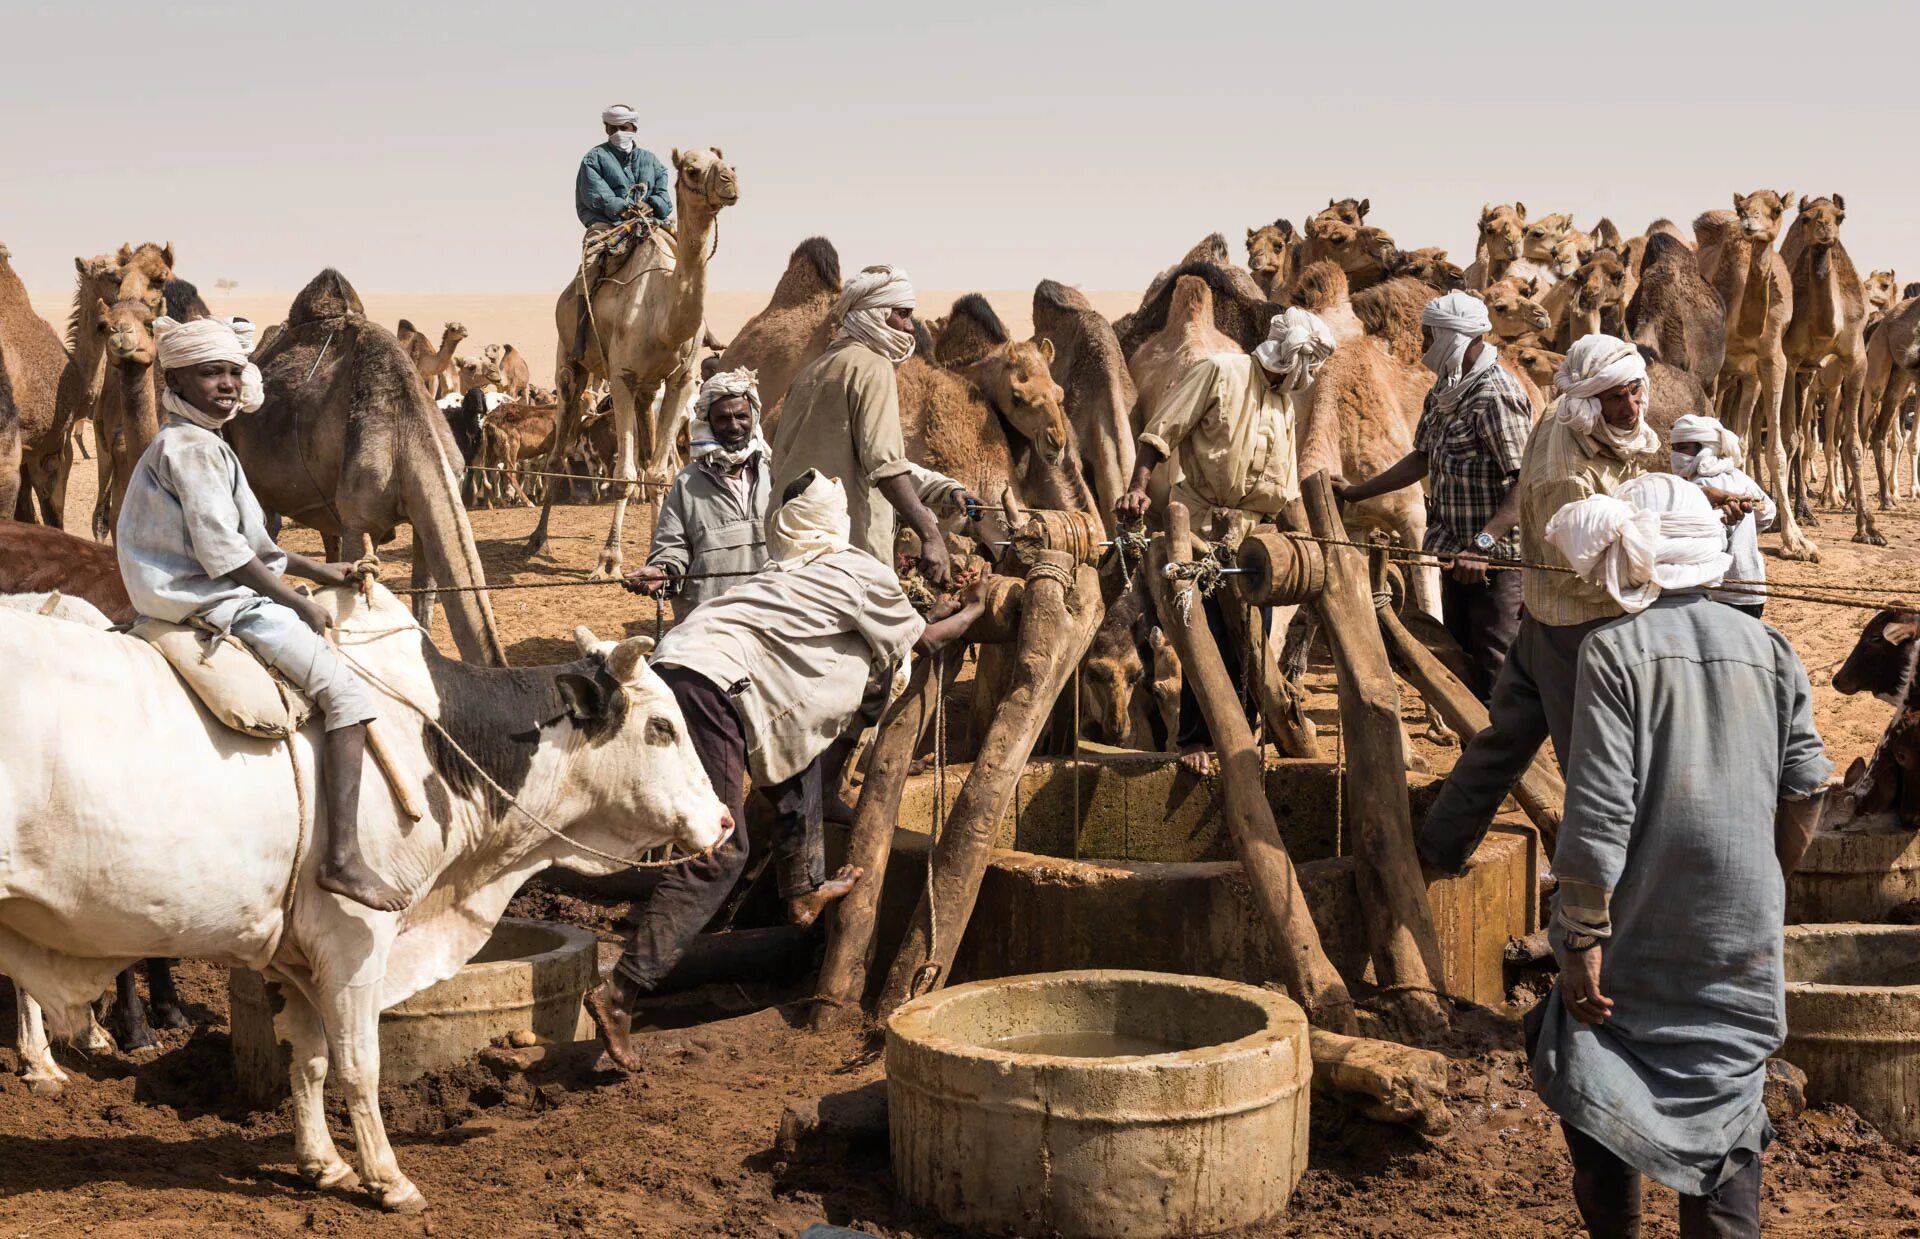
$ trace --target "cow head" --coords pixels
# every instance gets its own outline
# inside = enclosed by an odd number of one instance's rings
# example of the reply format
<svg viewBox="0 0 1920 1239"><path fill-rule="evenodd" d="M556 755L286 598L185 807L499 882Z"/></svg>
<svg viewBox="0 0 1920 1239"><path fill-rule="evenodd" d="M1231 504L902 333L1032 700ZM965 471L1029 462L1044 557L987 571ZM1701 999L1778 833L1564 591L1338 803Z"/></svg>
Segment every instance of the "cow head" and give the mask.
<svg viewBox="0 0 1920 1239"><path fill-rule="evenodd" d="M565 831L569 839L616 856L637 857L640 851L669 844L691 853L714 847L735 824L714 792L671 690L644 662L653 642L644 636L619 642L602 641L583 626L574 635L585 659L561 672L555 681L575 735L567 740L569 759L559 796L565 807L554 816L574 823ZM566 858L567 867L595 876L618 871L622 864L582 853Z"/></svg>
<svg viewBox="0 0 1920 1239"><path fill-rule="evenodd" d="M1867 691L1896 708L1906 706L1913 691L1917 658L1920 652L1920 610L1883 610L1867 623L1857 643L1831 681L1835 689L1845 695Z"/></svg>

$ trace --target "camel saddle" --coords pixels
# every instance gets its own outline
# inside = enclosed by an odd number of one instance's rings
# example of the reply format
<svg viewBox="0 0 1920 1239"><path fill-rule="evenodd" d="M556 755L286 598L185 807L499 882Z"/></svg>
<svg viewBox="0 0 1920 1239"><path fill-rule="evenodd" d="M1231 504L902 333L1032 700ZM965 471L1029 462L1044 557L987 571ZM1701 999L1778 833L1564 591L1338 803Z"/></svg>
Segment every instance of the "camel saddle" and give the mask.
<svg viewBox="0 0 1920 1239"><path fill-rule="evenodd" d="M255 738L282 740L294 734L313 712L312 701L266 666L247 646L229 633L142 617L131 626L132 634L148 642L166 659L183 682L215 718L229 728Z"/></svg>

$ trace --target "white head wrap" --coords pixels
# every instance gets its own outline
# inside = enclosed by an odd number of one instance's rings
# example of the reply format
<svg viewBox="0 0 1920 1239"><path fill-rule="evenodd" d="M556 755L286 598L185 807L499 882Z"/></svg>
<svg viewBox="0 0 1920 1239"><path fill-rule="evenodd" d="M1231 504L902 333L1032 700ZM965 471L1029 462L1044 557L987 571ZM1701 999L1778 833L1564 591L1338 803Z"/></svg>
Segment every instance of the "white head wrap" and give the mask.
<svg viewBox="0 0 1920 1239"><path fill-rule="evenodd" d="M696 398L689 436L691 458L732 469L738 467L758 452L770 457L771 452L761 433L761 398L757 388L757 371L743 367L732 371L717 373L703 383ZM713 402L732 397L746 397L751 411L751 430L747 443L736 449L728 449L717 440L707 419L707 414Z"/></svg>
<svg viewBox="0 0 1920 1239"><path fill-rule="evenodd" d="M913 288L904 270L882 265L869 267L847 281L833 311L841 326L840 334L848 336L873 349L897 365L903 363L912 355L915 344L913 334L893 328L886 323L887 311L900 308L913 309L916 304Z"/></svg>
<svg viewBox="0 0 1920 1239"><path fill-rule="evenodd" d="M1671 474L1645 474L1624 483L1611 495L1595 495L1563 506L1547 523L1545 538L1563 553L1582 578L1605 589L1630 615L1645 610L1662 592L1708 587L1720 582L1730 567L1725 526L1700 488Z"/></svg>
<svg viewBox="0 0 1920 1239"><path fill-rule="evenodd" d="M1739 437L1716 418L1689 413L1677 419L1670 435L1670 442L1676 445L1686 443L1704 445L1691 457L1677 452L1672 454L1673 471L1681 476L1691 478L1709 478L1737 470L1743 461L1743 448Z"/></svg>
<svg viewBox="0 0 1920 1239"><path fill-rule="evenodd" d="M812 470L812 480L801 492L782 504L774 513L768 545L773 567L783 570L794 570L825 554L848 549L850 545L850 521L844 487L840 481L820 473Z"/></svg>
<svg viewBox="0 0 1920 1239"><path fill-rule="evenodd" d="M1460 375L1464 356L1471 343L1490 332L1492 327L1484 301L1464 291L1455 291L1429 301L1422 309L1421 323L1433 332L1433 343L1423 356L1423 362L1435 375L1438 382L1450 388L1467 375ZM1482 350L1475 372L1495 362L1495 350L1488 348Z"/></svg>
<svg viewBox="0 0 1920 1239"><path fill-rule="evenodd" d="M213 360L243 365L240 411L253 412L265 401L261 372L250 361L255 326L244 318L204 318L183 323L163 315L152 322L158 362L163 371L198 365ZM180 398L163 384L160 397L165 410L212 431L233 416L221 417L201 411Z"/></svg>
<svg viewBox="0 0 1920 1239"><path fill-rule="evenodd" d="M1651 393L1647 381L1647 365L1634 344L1610 335L1594 333L1575 341L1556 373L1554 383L1562 394L1557 403L1557 419L1580 433L1598 436L1622 452L1643 453L1658 450L1658 436L1642 419L1629 431L1613 429L1601 415L1600 394L1628 383L1640 383L1644 398Z"/></svg>
<svg viewBox="0 0 1920 1239"><path fill-rule="evenodd" d="M1320 366L1334 350L1335 342L1328 325L1316 315L1298 307L1289 307L1283 313L1271 317L1267 339L1254 349L1254 356L1264 369L1285 376L1278 385L1282 391L1297 391L1312 382Z"/></svg>
<svg viewBox="0 0 1920 1239"><path fill-rule="evenodd" d="M602 112L601 118L604 125L619 127L628 124L637 124L638 116L634 109L624 104L616 104L610 106Z"/></svg>

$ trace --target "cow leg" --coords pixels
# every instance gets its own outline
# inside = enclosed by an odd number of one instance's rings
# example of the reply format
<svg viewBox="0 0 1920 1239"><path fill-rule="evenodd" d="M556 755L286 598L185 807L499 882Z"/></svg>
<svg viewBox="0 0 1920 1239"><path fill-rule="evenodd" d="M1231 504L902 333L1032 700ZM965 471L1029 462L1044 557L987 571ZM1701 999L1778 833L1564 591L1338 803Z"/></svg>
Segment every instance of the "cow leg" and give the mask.
<svg viewBox="0 0 1920 1239"><path fill-rule="evenodd" d="M378 1032L380 982L344 987L329 995L322 1012L328 1035L333 1070L338 1074L347 1100L363 1184L378 1197L382 1207L392 1212L410 1214L425 1211L426 1199L398 1167L380 1115L378 1095L380 1054Z"/></svg>
<svg viewBox="0 0 1920 1239"><path fill-rule="evenodd" d="M113 1034L123 1053L150 1047L157 1044L138 991L134 968L130 965L116 976L116 994L109 1021Z"/></svg>
<svg viewBox="0 0 1920 1239"><path fill-rule="evenodd" d="M329 1066L328 1038L320 1013L298 987L285 981L269 983L285 999L278 1023L291 1045L291 1091L295 1120L295 1148L298 1171L305 1180L319 1188L352 1187L358 1182L354 1170L341 1158L328 1129L324 1105L324 1088Z"/></svg>
<svg viewBox="0 0 1920 1239"><path fill-rule="evenodd" d="M168 958L147 958L143 963L154 1020L162 1027L172 1029L188 1029L193 1024L182 1009L171 971L171 962Z"/></svg>
<svg viewBox="0 0 1920 1239"><path fill-rule="evenodd" d="M40 1006L16 982L15 987L15 1001L17 1016L17 1035L16 1046L20 1061L20 1072L33 1095L43 1097L57 1097L64 1089L67 1077L54 1061Z"/></svg>

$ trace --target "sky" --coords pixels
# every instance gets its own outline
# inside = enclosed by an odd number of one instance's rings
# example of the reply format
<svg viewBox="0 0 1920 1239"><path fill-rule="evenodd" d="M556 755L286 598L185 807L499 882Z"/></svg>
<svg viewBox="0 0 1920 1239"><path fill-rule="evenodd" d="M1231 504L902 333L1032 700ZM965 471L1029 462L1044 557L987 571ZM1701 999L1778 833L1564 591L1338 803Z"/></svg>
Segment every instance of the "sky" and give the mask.
<svg viewBox="0 0 1920 1239"><path fill-rule="evenodd" d="M283 3L0 0L0 237L31 290L70 287L73 257L143 240L173 240L182 275L251 292L293 290L331 264L364 289L431 293L557 291L578 253L572 177L608 102L639 109L641 142L664 157L673 146L716 145L739 173L742 201L723 215L713 288L768 289L802 237L828 235L847 269L880 261L905 266L922 288L1020 288L1050 277L1091 289L1138 288L1208 232L1223 230L1242 259L1245 229L1285 216L1297 224L1332 197L1361 196L1401 246L1443 245L1465 266L1482 203L1521 200L1533 214L1569 210L1585 228L1606 214L1630 235L1663 214L1683 221L1757 187L1846 197L1845 241L1857 265L1920 278L1920 99L1901 69L1920 32L1920 4L1841 1L1515 5L974 0L970 3L728 3L593 6L492 0Z"/></svg>

